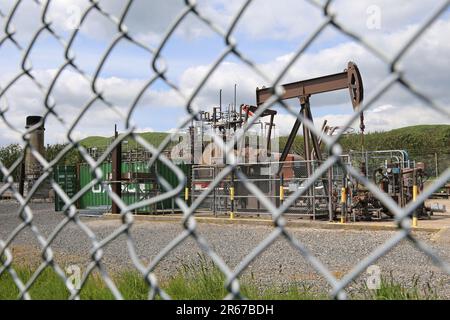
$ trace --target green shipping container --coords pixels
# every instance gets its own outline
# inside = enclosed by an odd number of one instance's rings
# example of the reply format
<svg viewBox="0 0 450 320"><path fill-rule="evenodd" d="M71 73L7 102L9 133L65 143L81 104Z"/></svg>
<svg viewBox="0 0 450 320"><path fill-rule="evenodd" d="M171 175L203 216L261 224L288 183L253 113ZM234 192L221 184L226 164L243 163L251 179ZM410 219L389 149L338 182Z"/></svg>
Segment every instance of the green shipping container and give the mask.
<svg viewBox="0 0 450 320"><path fill-rule="evenodd" d="M162 193L162 186L154 186L152 183L122 183L122 200L127 204L132 204ZM139 173L152 173L156 166L157 173L175 187L178 183L178 178L168 167L158 160L153 168L149 168L147 162L122 163L121 168L123 174L130 172ZM81 198L79 204L81 209L85 209L90 207L111 206L112 202L104 186L97 184L90 188ZM156 210L167 212L178 209L174 199L167 199L152 206L145 206L138 209L136 213L155 213ZM80 190L86 187L93 179L91 168L86 164L81 164L79 170L79 176ZM103 174L102 179L106 182L111 171L111 163L103 163L100 168ZM183 165L177 165L184 173L189 180L190 178L190 165ZM106 187L111 188L110 183ZM183 192L177 196L182 196Z"/></svg>
<svg viewBox="0 0 450 320"><path fill-rule="evenodd" d="M65 192L68 197L72 198L76 194L78 190L78 186L76 170L76 166L57 166L54 171L54 179ZM65 203L55 192L55 211L61 211L65 204Z"/></svg>

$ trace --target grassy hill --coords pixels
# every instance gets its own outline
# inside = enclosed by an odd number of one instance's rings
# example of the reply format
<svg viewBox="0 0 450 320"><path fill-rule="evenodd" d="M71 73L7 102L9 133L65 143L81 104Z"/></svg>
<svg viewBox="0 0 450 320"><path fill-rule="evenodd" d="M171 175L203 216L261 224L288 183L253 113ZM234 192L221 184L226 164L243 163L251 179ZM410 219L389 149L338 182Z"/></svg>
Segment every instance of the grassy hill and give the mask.
<svg viewBox="0 0 450 320"><path fill-rule="evenodd" d="M436 166L439 174L450 167L450 125L422 125L409 127L383 132L379 132L369 133L364 136L364 150L406 150L412 160L425 163L428 176L436 176ZM340 141L345 153L351 150L362 150L361 137L359 134L351 134L343 137ZM292 152L303 155L303 136L297 136L292 148ZM283 136L280 140L280 150L283 149L288 138Z"/></svg>
<svg viewBox="0 0 450 320"><path fill-rule="evenodd" d="M377 132L369 133L364 136L364 150L406 150L409 154L411 159L426 163L428 176L435 176L436 168L436 159L439 174L450 167L450 125L420 125L383 132ZM351 134L343 137L340 141L345 153L351 150L361 150L361 136L358 134ZM111 142L113 137L103 137L93 136L80 141L86 147L96 147L100 149L106 148ZM159 146L168 133L158 132L148 132L139 134L155 146ZM303 136L297 136L293 145L291 152L303 155ZM283 149L288 137L281 137L279 143L280 152ZM135 142L128 139L129 147L133 148Z"/></svg>
<svg viewBox="0 0 450 320"><path fill-rule="evenodd" d="M113 140L113 136L109 137L92 136L84 139L80 142L83 146L87 148L96 147L100 149L106 148ZM138 134L154 146L159 146L169 133L157 132L147 132ZM132 147L135 142L132 138L125 139Z"/></svg>
<svg viewBox="0 0 450 320"><path fill-rule="evenodd" d="M388 150L403 149L408 151L412 155L419 154L428 154L441 153L450 154L450 125L420 125L383 132L367 133L364 138L365 150ZM358 134L351 134L343 137L340 142L346 153L350 150L361 150L361 136ZM103 148L109 145L114 137L108 137L92 136L82 140L81 144L86 147L92 147ZM164 139L169 134L162 132L149 132L139 134L154 146L159 146ZM292 151L301 155L303 154L303 136L297 136L293 145ZM282 150L288 137L280 137L280 149ZM127 139L131 146L135 142L131 139Z"/></svg>
<svg viewBox="0 0 450 320"><path fill-rule="evenodd" d="M420 125L383 132L379 132L369 133L364 136L364 146L365 150L391 150L400 149L405 150L412 155L421 155L439 153L443 153L450 154L450 125ZM346 153L350 150L361 150L361 136L358 134L351 134L343 137L340 142ZM293 145L292 151L301 155L303 154L303 136L298 136ZM280 138L280 150L284 147L287 137Z"/></svg>

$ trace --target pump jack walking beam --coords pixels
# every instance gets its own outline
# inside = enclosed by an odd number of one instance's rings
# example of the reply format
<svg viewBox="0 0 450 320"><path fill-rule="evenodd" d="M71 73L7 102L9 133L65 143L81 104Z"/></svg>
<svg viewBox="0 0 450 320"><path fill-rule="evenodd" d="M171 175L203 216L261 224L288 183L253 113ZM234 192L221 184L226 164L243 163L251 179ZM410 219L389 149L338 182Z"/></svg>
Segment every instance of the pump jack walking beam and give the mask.
<svg viewBox="0 0 450 320"><path fill-rule="evenodd" d="M310 107L310 97L318 94L340 90L348 89L354 110L357 110L360 104L363 100L364 94L362 77L356 64L350 61L347 68L341 73L326 76L287 84L283 85L284 93L279 99L284 100L295 98L299 98L301 105L301 113L303 117L313 122L313 119ZM320 148L317 137L303 125L304 129L305 156L309 161L310 146L312 145L314 149L314 153L317 160L321 160ZM289 136L288 140L279 161L284 162L291 149L293 143L301 125L301 121L297 118ZM256 89L256 96L257 106L264 104L274 93L274 88Z"/></svg>
<svg viewBox="0 0 450 320"><path fill-rule="evenodd" d="M348 62L348 67L344 72L312 79L292 83L283 85L285 92L281 97L281 100L285 100L295 98L299 98L302 96L310 96L323 93L346 89L349 89L354 109L363 101L363 87L362 78L356 64L352 62ZM256 95L257 105L259 106L266 102L273 94L275 88L264 88L260 89L257 89Z"/></svg>

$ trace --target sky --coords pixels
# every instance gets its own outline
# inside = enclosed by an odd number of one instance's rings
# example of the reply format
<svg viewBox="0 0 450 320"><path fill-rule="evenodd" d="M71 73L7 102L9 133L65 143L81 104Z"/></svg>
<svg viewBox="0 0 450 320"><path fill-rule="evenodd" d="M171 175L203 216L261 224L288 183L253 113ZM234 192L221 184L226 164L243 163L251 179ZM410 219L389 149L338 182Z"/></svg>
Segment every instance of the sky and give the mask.
<svg viewBox="0 0 450 320"><path fill-rule="evenodd" d="M8 39L0 45L0 89L8 88L1 97L0 106L3 116L16 130L12 130L0 118L0 145L21 142L26 115L44 115L46 94L50 87L56 115L49 115L46 124L46 143L67 143L67 132L93 95L90 82L71 67L65 68L56 82L52 81L65 62L65 47L45 30L35 40L25 63L34 79L41 84L41 89L27 76L22 76L9 88L11 82L22 73L24 53L40 27L44 1L22 0L19 4L11 23L15 31L14 37L23 49L19 49ZM294 0L255 0L249 5L236 26L232 35L237 44L237 49L259 67L271 80L275 79L310 35L323 21L322 11L306 1ZM122 39L108 57L98 76L97 86L106 100L111 102L119 113L111 112L110 107L102 103L94 103L70 132L73 139L80 139L89 136L112 136L116 122L122 130L125 124L124 118L138 94L155 74L151 67L153 56L151 52ZM339 24L363 37L390 58L394 57L419 27L443 1L403 0L334 0L330 8ZM389 67L361 45L329 25L295 63L283 78L284 83L341 72L346 68L348 61L355 61L362 72L366 97L390 74ZM179 88L184 96L189 96L201 82L213 63L226 48L225 40L191 12L180 24L161 52L162 61L167 68L166 77ZM450 41L450 14L448 9L409 50L400 64L406 79L444 108L450 108ZM379 131L421 124L449 124L450 120L429 108L401 86L396 83L365 114L366 131ZM194 100L196 106L207 111L219 104L219 89L223 90L223 102L225 106L233 102L233 87L237 83L237 104L255 104L255 88L271 85L235 56L229 55L214 72ZM131 121L139 131L173 132L186 117L185 100L163 81L159 80L145 90L131 116ZM187 6L180 0L134 0L124 21L130 36L152 50L157 48L168 28ZM86 18L71 47L75 63L89 79L94 76L102 58L117 35L117 25L94 9ZM325 119L334 127L346 123L353 111L347 90L312 97L311 102L315 124L320 127ZM46 9L46 18L55 32L67 43L79 16L90 5L88 0L52 0ZM222 30L226 30L243 4L243 0L198 0L197 10ZM277 133L287 135L296 119L279 106L273 106L279 113L275 119ZM112 17L120 17L128 0L102 0L99 6ZM5 24L15 1L0 0L1 24ZM289 105L299 109L298 101L289 101ZM357 130L360 122L351 125ZM0 36L4 38L4 26Z"/></svg>

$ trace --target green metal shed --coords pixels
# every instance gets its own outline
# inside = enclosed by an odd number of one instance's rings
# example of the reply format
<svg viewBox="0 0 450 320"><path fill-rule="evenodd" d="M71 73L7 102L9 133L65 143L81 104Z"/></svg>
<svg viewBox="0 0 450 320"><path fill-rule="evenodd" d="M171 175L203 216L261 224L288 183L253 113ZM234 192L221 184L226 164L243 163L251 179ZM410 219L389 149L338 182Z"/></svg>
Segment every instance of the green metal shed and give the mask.
<svg viewBox="0 0 450 320"><path fill-rule="evenodd" d="M152 173L156 169L158 174L163 177L174 187L178 184L178 179L174 172L160 161L158 161L150 169L147 162L126 162L122 163L121 168L122 173L132 172L135 173ZM150 195L159 194L163 192L161 186L154 188L153 184L147 183L122 183L122 200L127 204L132 204L142 200ZM107 190L100 184L96 184L89 189L81 198L79 202L80 209L84 209L92 207L111 206L112 202L108 195ZM159 202L154 206L145 206L138 209L137 213L170 212L179 208L173 199L168 199ZM79 167L79 188L81 189L90 183L93 179L92 171L89 165L82 163ZM103 174L102 179L106 182L111 171L111 162L101 164L101 169ZM190 165L181 164L177 165L184 173L189 181L190 179ZM178 196L181 197L183 192Z"/></svg>
<svg viewBox="0 0 450 320"><path fill-rule="evenodd" d="M57 166L54 171L54 179L60 186L70 198L74 196L78 190L78 186L76 168L75 166ZM61 211L65 204L65 203L55 192L55 211Z"/></svg>

